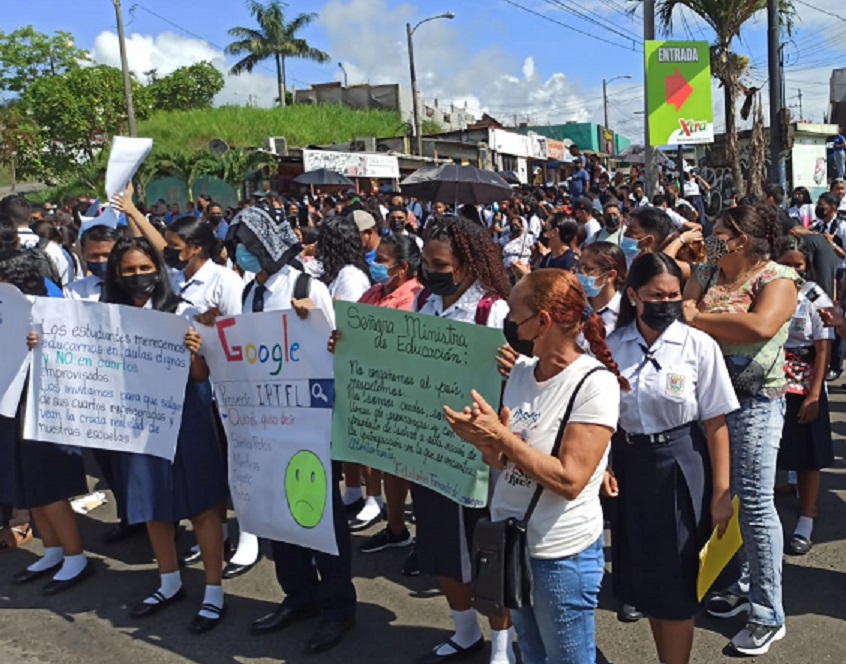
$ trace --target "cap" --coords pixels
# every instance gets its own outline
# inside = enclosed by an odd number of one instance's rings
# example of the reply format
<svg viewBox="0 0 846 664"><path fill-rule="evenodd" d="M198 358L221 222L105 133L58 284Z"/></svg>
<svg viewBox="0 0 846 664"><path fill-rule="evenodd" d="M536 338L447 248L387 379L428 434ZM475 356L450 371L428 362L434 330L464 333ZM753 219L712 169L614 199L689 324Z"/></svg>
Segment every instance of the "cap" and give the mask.
<svg viewBox="0 0 846 664"><path fill-rule="evenodd" d="M368 212L359 209L353 211L352 216L353 220L358 228L359 232L363 232L376 226L376 222L373 216Z"/></svg>
<svg viewBox="0 0 846 664"><path fill-rule="evenodd" d="M572 209L574 212L578 210L587 210L589 211L593 209L593 203L591 199L584 197L580 197L572 201Z"/></svg>

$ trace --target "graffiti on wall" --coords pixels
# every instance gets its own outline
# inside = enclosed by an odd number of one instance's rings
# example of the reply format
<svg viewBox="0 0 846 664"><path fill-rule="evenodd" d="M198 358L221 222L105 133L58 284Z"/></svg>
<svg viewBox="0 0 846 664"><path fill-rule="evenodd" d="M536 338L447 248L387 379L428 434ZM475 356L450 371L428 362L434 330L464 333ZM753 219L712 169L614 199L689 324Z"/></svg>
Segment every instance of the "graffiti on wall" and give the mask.
<svg viewBox="0 0 846 664"><path fill-rule="evenodd" d="M711 186L710 196L706 206L706 215L712 223L722 210L731 206L731 201L736 192L733 171L731 165L712 166L710 162L710 154L698 160L700 176ZM750 167L749 142L740 144L738 151L738 158L740 162L741 170L744 180L748 180ZM765 168L769 169L770 159L768 154L765 160Z"/></svg>

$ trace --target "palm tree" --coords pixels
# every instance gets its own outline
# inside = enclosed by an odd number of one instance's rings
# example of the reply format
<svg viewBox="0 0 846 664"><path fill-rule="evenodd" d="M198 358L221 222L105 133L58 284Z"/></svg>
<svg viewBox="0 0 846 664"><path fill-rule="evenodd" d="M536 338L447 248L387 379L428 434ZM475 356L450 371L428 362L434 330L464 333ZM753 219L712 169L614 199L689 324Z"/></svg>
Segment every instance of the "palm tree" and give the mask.
<svg viewBox="0 0 846 664"><path fill-rule="evenodd" d="M737 153L737 143L736 103L739 92L748 92L741 80L749 65L749 58L735 53L732 49L733 41L740 36L742 26L759 13L767 9L768 0L656 0L656 14L664 32L672 32L673 17L685 8L696 14L710 26L716 34L716 39L711 48L712 75L720 81L724 91L724 100L726 131L726 159L732 165L735 188L738 194L745 194L741 167ZM795 12L793 0L779 0L779 17L782 28L791 34Z"/></svg>
<svg viewBox="0 0 846 664"><path fill-rule="evenodd" d="M273 58L276 65L280 106L286 106L286 77L285 64L287 58L304 58L320 63L327 62L330 58L329 54L310 46L305 39L297 37L297 33L313 22L318 16L314 13L301 14L288 24L285 20L284 11L279 0L273 0L266 5L254 0L247 0L247 7L258 23L259 28L236 27L229 29L228 34L237 40L227 46L226 54L237 56L245 56L230 69L231 76L252 72L257 65L266 59Z"/></svg>
<svg viewBox="0 0 846 664"><path fill-rule="evenodd" d="M243 192L245 180L258 171L275 164L275 161L266 154L256 150L242 149L234 149L226 152L215 159L216 168L209 174L218 178L235 189L240 197Z"/></svg>
<svg viewBox="0 0 846 664"><path fill-rule="evenodd" d="M180 177L185 180L188 191L188 200L193 202L193 191L196 181L202 176L214 173L217 168L217 164L212 156L201 152L178 152L157 155L154 164L154 172L158 175L169 175Z"/></svg>

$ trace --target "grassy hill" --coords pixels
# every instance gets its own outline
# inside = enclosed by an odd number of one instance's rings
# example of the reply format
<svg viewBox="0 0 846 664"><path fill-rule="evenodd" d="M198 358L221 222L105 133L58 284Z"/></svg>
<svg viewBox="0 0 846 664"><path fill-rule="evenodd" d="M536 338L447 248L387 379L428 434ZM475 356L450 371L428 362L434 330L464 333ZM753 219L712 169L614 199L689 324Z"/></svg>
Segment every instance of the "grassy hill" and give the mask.
<svg viewBox="0 0 846 664"><path fill-rule="evenodd" d="M184 112L157 112L149 119L139 123L138 136L153 137L156 151L164 152L206 150L212 138L221 138L233 147L260 147L268 136L284 136L291 147L301 147L309 145L346 142L358 137L386 137L404 135L405 127L400 112L356 110L341 106L313 106L300 105L283 108L256 108L231 106Z"/></svg>

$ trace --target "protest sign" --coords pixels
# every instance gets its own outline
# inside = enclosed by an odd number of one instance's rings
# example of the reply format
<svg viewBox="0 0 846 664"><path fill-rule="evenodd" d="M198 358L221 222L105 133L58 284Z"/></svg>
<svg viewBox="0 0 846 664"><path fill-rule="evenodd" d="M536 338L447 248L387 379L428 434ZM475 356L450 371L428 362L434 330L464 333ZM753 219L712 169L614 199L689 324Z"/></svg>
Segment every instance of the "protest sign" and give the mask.
<svg viewBox="0 0 846 664"><path fill-rule="evenodd" d="M24 436L32 440L133 453L141 453L174 460L191 356L182 343L190 324L185 318L171 314L119 305L45 298L38 298L32 310L33 321L40 326L40 342L33 354Z"/></svg>
<svg viewBox="0 0 846 664"><path fill-rule="evenodd" d="M259 536L295 544L337 555L333 516L330 448L331 416L334 399L332 359L326 348L332 328L321 313L312 310L307 320L300 320L294 311L275 311L218 319L214 328L203 328L205 356L210 368L217 401L229 445L229 477L231 497L242 528Z"/></svg>
<svg viewBox="0 0 846 664"><path fill-rule="evenodd" d="M336 399L333 420L333 458L367 465L428 487L463 505L480 508L486 504L488 495L488 470L476 448L460 440L447 424L442 409L445 404L459 411L471 402L470 391L476 388L495 408L499 403L501 381L496 364L497 349L503 342L502 332L481 326L461 323L435 317L339 301L335 303L337 326L341 336L335 352Z"/></svg>
<svg viewBox="0 0 846 664"><path fill-rule="evenodd" d="M26 338L30 328L30 318L32 303L13 285L6 283L0 283L0 345L3 349L0 359L0 389L4 390L0 396L0 415L9 418L15 417L19 404L29 364L29 352L27 347Z"/></svg>

